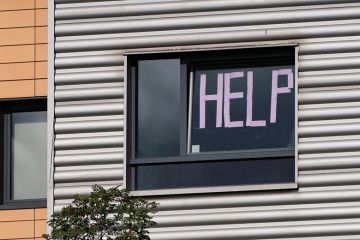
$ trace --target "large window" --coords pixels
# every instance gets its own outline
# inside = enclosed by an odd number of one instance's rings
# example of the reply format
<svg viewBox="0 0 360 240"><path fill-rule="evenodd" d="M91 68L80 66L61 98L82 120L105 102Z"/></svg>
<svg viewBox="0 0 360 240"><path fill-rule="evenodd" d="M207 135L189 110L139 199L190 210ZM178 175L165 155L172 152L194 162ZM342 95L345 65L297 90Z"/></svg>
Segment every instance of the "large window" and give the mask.
<svg viewBox="0 0 360 240"><path fill-rule="evenodd" d="M26 100L6 101L0 102L1 116L2 152L3 152L2 159L2 201L3 205L10 206L18 206L26 205L39 206L44 206L47 188L46 187L46 148L47 144L46 131L47 127L46 122L46 99L38 99L36 100Z"/></svg>
<svg viewBox="0 0 360 240"><path fill-rule="evenodd" d="M296 69L295 65L296 51L294 46L275 47L169 53L131 54L127 56L128 69L127 84L127 186L133 190L163 190L168 193L171 188L175 193L188 192L232 190L246 189L287 188L296 186L296 161L295 157L296 137Z"/></svg>

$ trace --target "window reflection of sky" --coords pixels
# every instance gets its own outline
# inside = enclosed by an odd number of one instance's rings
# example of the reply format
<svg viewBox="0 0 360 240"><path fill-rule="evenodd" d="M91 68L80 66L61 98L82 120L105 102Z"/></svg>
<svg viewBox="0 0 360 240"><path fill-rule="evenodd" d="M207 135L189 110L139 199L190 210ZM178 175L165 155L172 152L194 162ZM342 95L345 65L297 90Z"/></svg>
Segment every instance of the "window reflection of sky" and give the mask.
<svg viewBox="0 0 360 240"><path fill-rule="evenodd" d="M180 128L180 59L167 59L161 60L138 61L137 103L137 147L136 151L137 157L155 157L176 156L179 154Z"/></svg>
<svg viewBox="0 0 360 240"><path fill-rule="evenodd" d="M47 142L46 131L47 127L46 120L46 111L41 112L24 112L12 113L12 142L12 199L29 199L46 198L46 182L46 162Z"/></svg>

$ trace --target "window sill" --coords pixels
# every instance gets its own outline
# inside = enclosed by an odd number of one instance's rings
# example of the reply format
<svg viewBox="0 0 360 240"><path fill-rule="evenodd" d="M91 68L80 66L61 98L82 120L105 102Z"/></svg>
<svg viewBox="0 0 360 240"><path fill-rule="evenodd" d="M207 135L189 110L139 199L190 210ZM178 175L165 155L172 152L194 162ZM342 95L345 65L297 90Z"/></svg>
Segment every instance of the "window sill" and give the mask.
<svg viewBox="0 0 360 240"><path fill-rule="evenodd" d="M47 203L46 199L41 199L43 200L33 200L23 201L9 202L0 206L0 210L11 210L20 209L39 208L45 208L47 207Z"/></svg>
<svg viewBox="0 0 360 240"><path fill-rule="evenodd" d="M253 191L274 190L297 189L298 187L297 183L280 183L278 184L266 184L252 185L232 186L210 187L188 188L169 189L153 190L143 190L131 191L131 194L135 196L160 196L173 195L186 194L209 193L217 193L238 192Z"/></svg>

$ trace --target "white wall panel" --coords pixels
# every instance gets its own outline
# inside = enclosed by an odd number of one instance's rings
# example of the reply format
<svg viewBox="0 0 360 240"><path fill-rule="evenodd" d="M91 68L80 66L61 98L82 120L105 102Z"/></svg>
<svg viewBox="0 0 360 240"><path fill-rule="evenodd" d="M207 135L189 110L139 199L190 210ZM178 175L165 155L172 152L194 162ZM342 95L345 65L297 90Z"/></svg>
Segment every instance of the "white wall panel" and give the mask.
<svg viewBox="0 0 360 240"><path fill-rule="evenodd" d="M299 47L299 129L298 190L288 190L170 196L151 198L160 202L160 212L154 217L159 224L157 228L151 229L151 236L153 240L167 239L240 239L343 240L360 239L360 92L360 3L356 0L341 1L335 0L255 0L251 1L233 0L188 0L126 1L55 0L55 35L54 85L55 113L54 136L54 210L58 211L71 200L73 194L89 194L91 184L98 183L108 187L122 183L123 169L124 91L123 52L129 49L144 50L159 47L163 49L180 48L191 48L201 45L252 45L288 43L296 43Z"/></svg>

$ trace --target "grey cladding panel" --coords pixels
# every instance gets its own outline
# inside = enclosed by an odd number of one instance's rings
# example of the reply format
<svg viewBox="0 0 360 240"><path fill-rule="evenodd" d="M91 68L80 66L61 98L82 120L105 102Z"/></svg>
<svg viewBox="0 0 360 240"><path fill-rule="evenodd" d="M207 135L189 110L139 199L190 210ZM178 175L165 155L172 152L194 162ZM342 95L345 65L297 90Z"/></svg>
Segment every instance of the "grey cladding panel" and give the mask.
<svg viewBox="0 0 360 240"><path fill-rule="evenodd" d="M54 179L54 210L58 211L69 202L74 194L87 194L92 183L99 183L109 187L121 184L123 175L124 86L123 57L121 53L129 49L142 51L152 47L181 48L207 44L221 44L254 45L266 43L297 43L299 47L299 74L298 78L299 94L299 161L299 189L293 190L246 192L200 195L166 196L155 198L161 203L160 211L155 217L159 224L157 228L151 229L151 236L153 240L168 239L274 239L319 240L360 239L360 149L360 3L356 0L267 0L239 1L229 0L190 0L126 1L55 0L55 72Z"/></svg>

